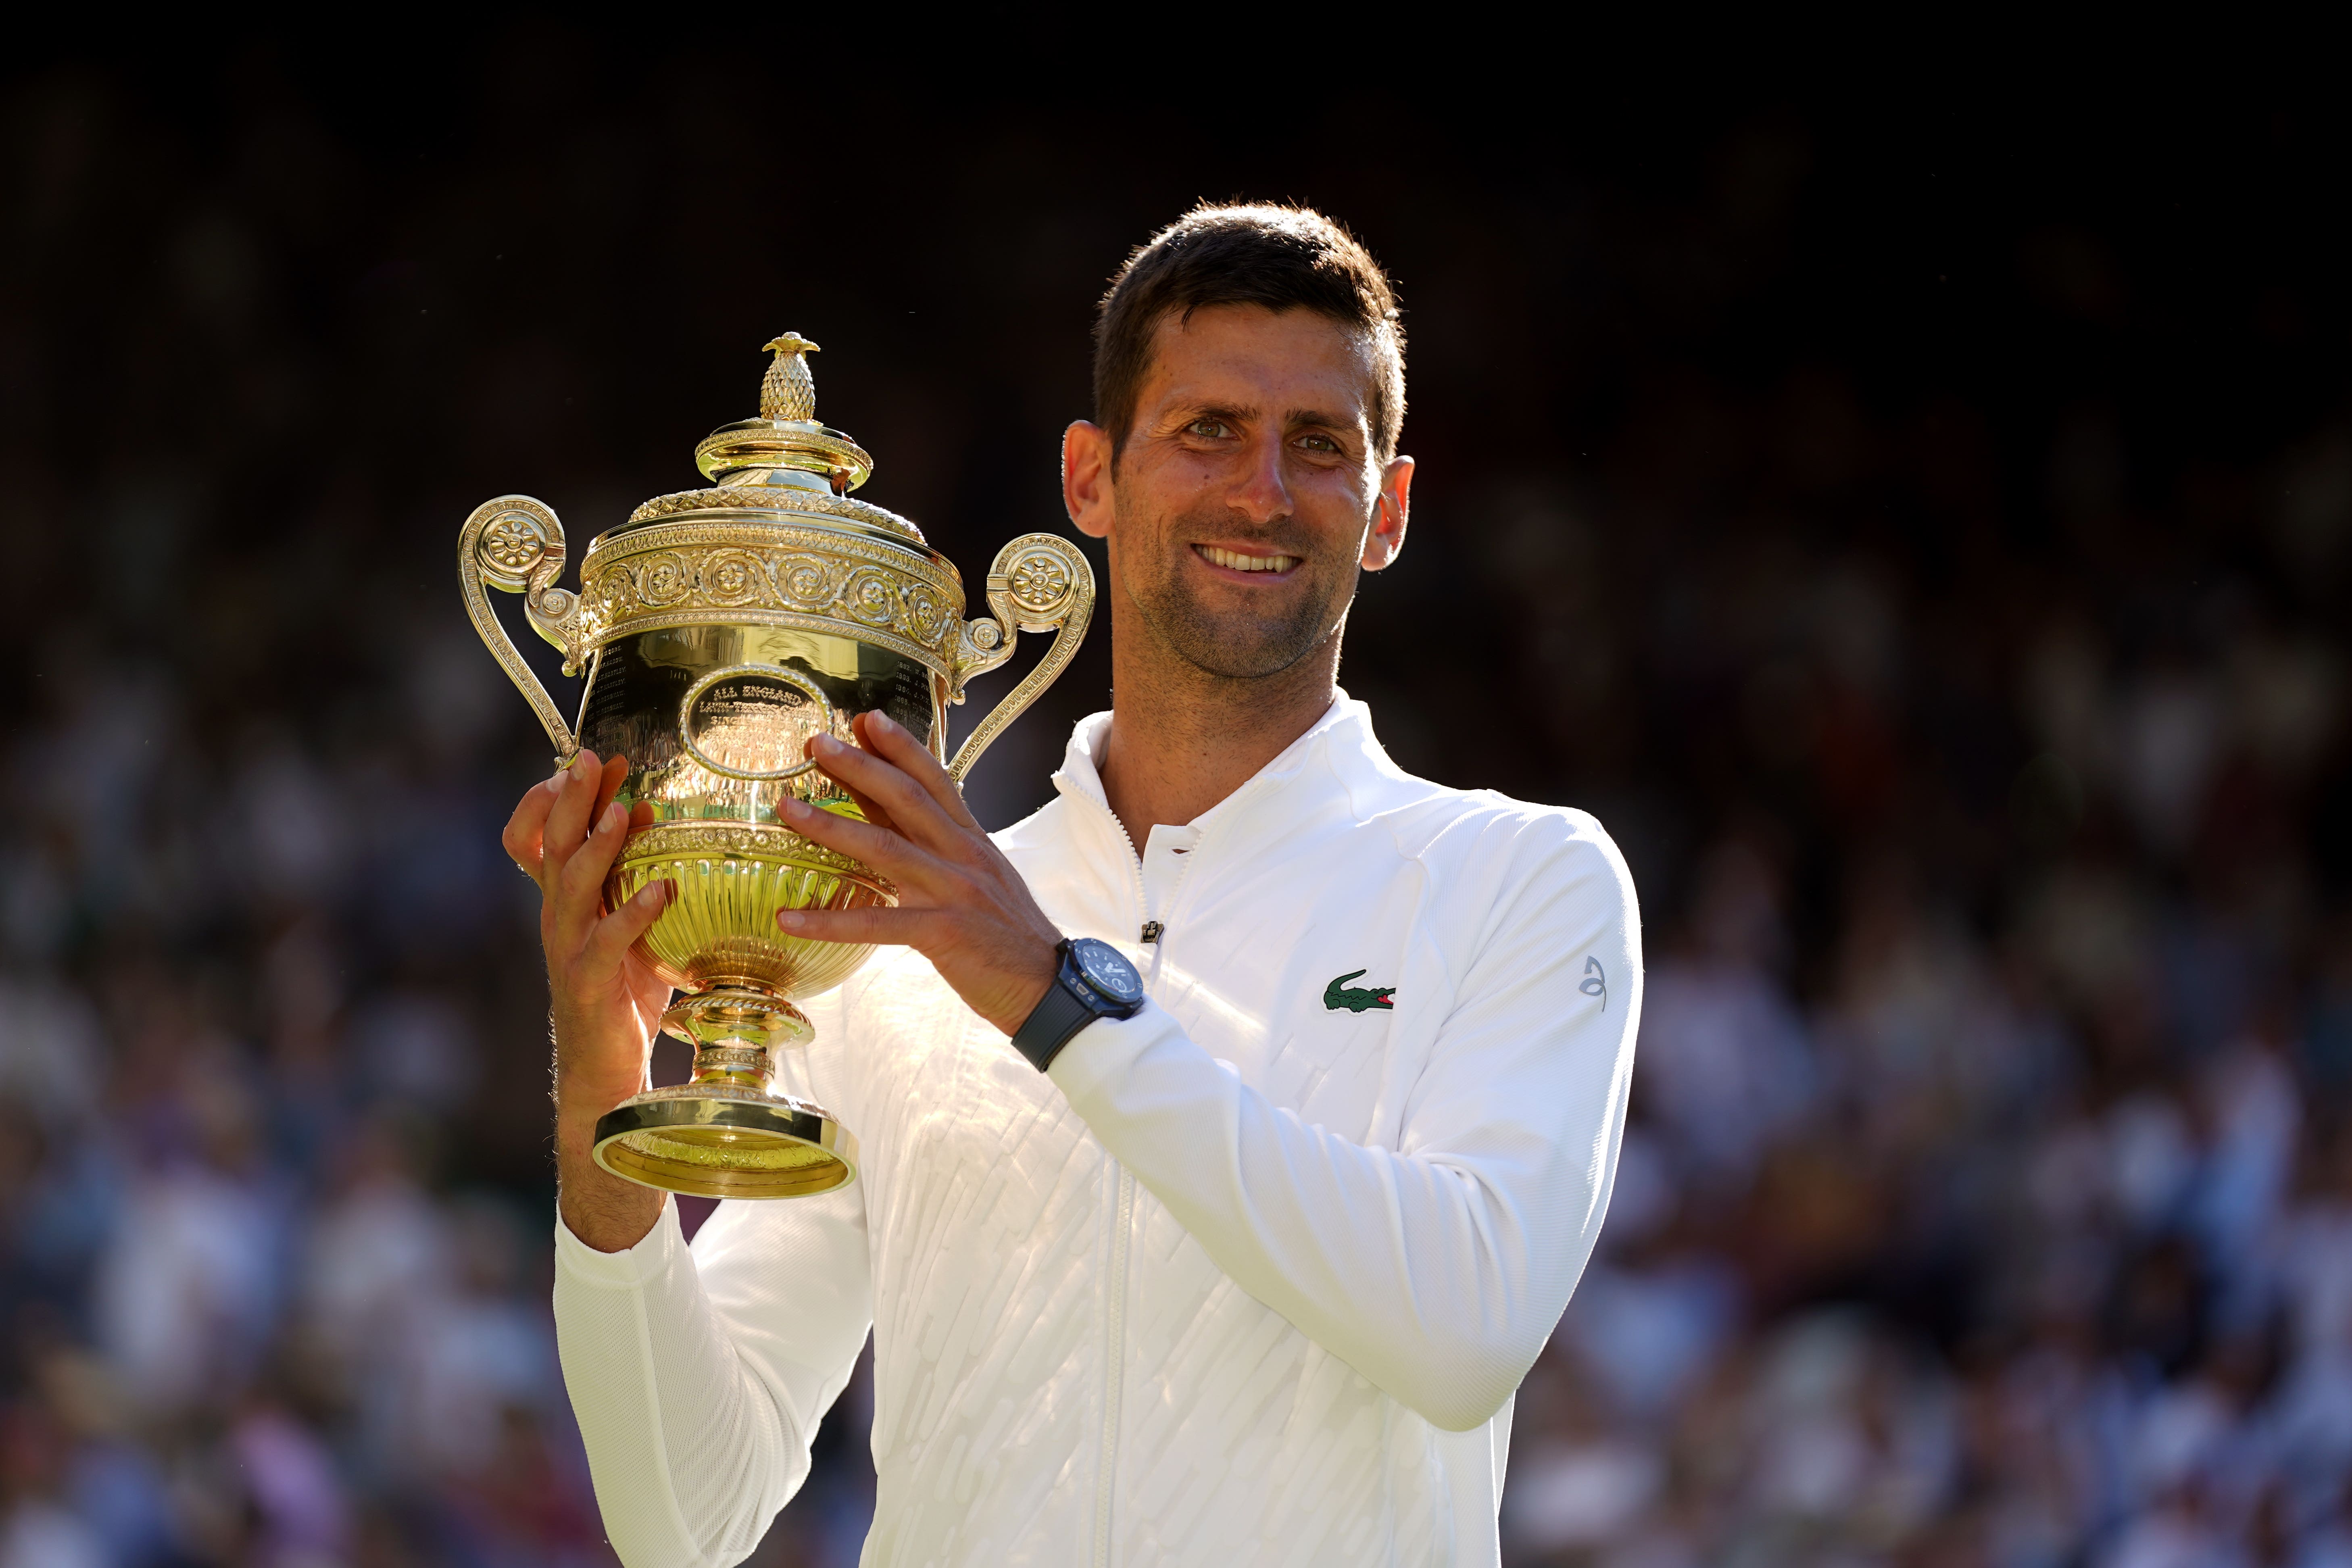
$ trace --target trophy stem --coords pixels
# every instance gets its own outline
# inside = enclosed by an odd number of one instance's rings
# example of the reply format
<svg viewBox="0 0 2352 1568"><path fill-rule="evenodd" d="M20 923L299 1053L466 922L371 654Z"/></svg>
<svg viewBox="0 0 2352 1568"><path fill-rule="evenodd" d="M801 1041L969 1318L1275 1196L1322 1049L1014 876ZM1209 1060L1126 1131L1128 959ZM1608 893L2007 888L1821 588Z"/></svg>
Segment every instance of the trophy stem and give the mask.
<svg viewBox="0 0 2352 1568"><path fill-rule="evenodd" d="M775 1068L773 1051L779 1047L803 1045L814 1035L807 1017L782 996L750 982L730 982L685 995L663 1015L663 1031L695 1047L692 1085L726 1085L761 1094L769 1093Z"/></svg>
<svg viewBox="0 0 2352 1568"><path fill-rule="evenodd" d="M805 1043L814 1032L805 1016L781 995L753 984L730 981L684 996L663 1016L663 1030L697 1047L691 1079L685 1084L649 1090L625 1102L596 1123L594 1158L608 1172L641 1184L675 1193L717 1197L769 1198L810 1195L840 1186L854 1178L856 1142L823 1109L793 1096L773 1094L774 1049Z"/></svg>

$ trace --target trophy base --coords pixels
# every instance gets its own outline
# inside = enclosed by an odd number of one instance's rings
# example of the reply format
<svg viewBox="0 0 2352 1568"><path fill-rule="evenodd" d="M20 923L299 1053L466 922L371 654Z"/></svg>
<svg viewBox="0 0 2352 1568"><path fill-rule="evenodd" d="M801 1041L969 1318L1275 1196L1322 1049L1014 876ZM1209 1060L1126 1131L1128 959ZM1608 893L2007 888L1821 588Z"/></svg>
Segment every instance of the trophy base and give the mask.
<svg viewBox="0 0 2352 1568"><path fill-rule="evenodd" d="M630 1099L597 1121L593 1158L610 1173L657 1190L715 1198L771 1199L813 1195L835 1189L855 1179L856 1139L821 1108L790 1096L770 1093L773 1047L803 1042L812 1032L805 1017L782 998L747 985L727 985L685 997L664 1016L664 1030L697 1045L693 1079L685 1084L651 1090Z"/></svg>

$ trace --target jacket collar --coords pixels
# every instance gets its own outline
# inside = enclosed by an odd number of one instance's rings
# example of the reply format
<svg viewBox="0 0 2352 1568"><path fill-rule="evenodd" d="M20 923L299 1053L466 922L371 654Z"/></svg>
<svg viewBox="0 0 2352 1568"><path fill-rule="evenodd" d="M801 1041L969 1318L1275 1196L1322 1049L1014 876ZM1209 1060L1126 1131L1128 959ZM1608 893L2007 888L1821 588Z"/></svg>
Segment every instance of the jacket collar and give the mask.
<svg viewBox="0 0 2352 1568"><path fill-rule="evenodd" d="M1202 829L1278 792L1282 803L1276 814L1284 818L1301 817L1347 788L1365 770L1393 775L1397 771L1374 736L1368 706L1338 689L1333 703L1314 724L1250 779L1191 825ZM1062 763L1051 779L1059 793L1109 809L1098 769L1099 753L1109 731L1113 714L1102 710L1080 720L1074 727Z"/></svg>

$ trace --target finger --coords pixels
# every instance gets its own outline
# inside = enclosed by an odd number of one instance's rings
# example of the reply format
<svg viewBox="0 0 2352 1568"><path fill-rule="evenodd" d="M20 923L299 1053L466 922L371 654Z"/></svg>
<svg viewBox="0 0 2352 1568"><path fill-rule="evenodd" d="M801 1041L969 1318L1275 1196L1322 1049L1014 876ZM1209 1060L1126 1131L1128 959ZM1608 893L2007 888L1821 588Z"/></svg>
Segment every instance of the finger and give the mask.
<svg viewBox="0 0 2352 1568"><path fill-rule="evenodd" d="M519 803L502 833L501 841L504 851L536 879L541 873L541 844L548 817L555 804L566 771L561 770L528 791Z"/></svg>
<svg viewBox="0 0 2352 1568"><path fill-rule="evenodd" d="M909 909L876 906L854 910L780 910L777 917L778 925L787 935L826 942L922 946L927 939L938 932L946 911L929 909Z"/></svg>
<svg viewBox="0 0 2352 1568"><path fill-rule="evenodd" d="M953 856L969 834L911 777L890 759L859 747L849 746L829 737L818 737L813 747L822 770L851 790L877 801L889 816L898 833L926 848Z"/></svg>
<svg viewBox="0 0 2352 1568"><path fill-rule="evenodd" d="M617 754L604 762L591 821L601 815L616 796L629 772L627 758Z"/></svg>
<svg viewBox="0 0 2352 1568"><path fill-rule="evenodd" d="M940 859L898 833L794 799L787 799L778 806L778 816L788 826L815 843L847 855L890 877L903 886L929 886L940 867Z"/></svg>
<svg viewBox="0 0 2352 1568"><path fill-rule="evenodd" d="M615 803L598 818L596 827L554 876L556 916L558 937L568 946L580 944L603 910L602 897L604 882L625 838L626 813Z"/></svg>
<svg viewBox="0 0 2352 1568"><path fill-rule="evenodd" d="M600 776L600 762L593 752L583 748L567 771L547 821L542 839L543 886L548 876L560 876L566 863L580 847L594 806L594 784Z"/></svg>
<svg viewBox="0 0 2352 1568"><path fill-rule="evenodd" d="M621 964L636 941L648 930L675 896L673 885L666 879L649 883L614 911L597 921L583 948L583 958L590 974L600 974Z"/></svg>
<svg viewBox="0 0 2352 1568"><path fill-rule="evenodd" d="M867 822L893 832L900 829L883 804L844 784L839 779L832 779L832 783L849 797ZM803 757L813 762L819 760L816 746L817 736L813 736L804 743Z"/></svg>
<svg viewBox="0 0 2352 1568"><path fill-rule="evenodd" d="M976 834L984 831L970 812L959 785L943 765L910 731L877 710L859 714L852 722L865 745L900 769L956 824Z"/></svg>

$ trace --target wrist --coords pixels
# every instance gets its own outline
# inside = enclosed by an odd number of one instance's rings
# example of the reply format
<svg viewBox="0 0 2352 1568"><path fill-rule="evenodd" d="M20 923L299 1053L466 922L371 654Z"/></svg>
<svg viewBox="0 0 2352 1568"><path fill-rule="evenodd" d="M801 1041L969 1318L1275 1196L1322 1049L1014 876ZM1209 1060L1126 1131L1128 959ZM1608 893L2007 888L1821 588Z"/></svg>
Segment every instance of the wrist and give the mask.
<svg viewBox="0 0 2352 1568"><path fill-rule="evenodd" d="M572 1137L559 1128L558 1173L559 1215L572 1234L589 1247L603 1252L623 1252L635 1246L658 1222L668 1194L618 1177L595 1163L593 1153L593 1131Z"/></svg>
<svg viewBox="0 0 2352 1568"><path fill-rule="evenodd" d="M1036 943L1023 973L1012 984L999 1016L992 1020L1008 1037L1018 1031L1055 984L1061 959L1057 937Z"/></svg>
<svg viewBox="0 0 2352 1568"><path fill-rule="evenodd" d="M1056 946L1055 977L1027 1017L1011 1034L1012 1047L1041 1071L1046 1070L1065 1045L1087 1026L1101 1019L1124 1019L1133 1016L1145 1004L1142 978L1126 956L1108 942L1090 938L1065 939Z"/></svg>

